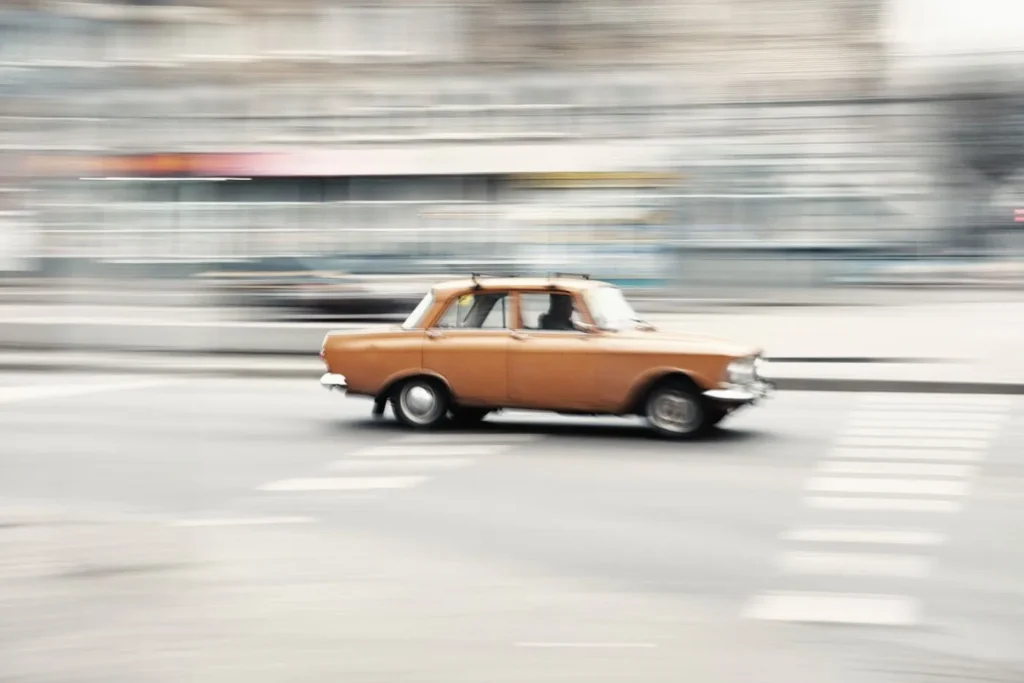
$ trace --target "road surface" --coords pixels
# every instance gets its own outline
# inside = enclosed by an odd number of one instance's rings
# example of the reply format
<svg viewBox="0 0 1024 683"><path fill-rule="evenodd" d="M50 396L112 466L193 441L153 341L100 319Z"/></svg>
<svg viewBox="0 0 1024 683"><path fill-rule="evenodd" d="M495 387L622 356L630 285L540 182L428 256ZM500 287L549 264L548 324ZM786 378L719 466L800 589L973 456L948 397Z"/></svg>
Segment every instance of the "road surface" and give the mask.
<svg viewBox="0 0 1024 683"><path fill-rule="evenodd" d="M734 417L717 434L695 443L673 444L650 439L640 423L517 413L499 416L472 431L414 434L370 418L370 404L328 393L309 381L27 373L0 375L0 681L94 681L480 683L645 681L886 683L943 680L1019 683L1024 677L1024 543L1024 397L786 392L762 407Z"/></svg>

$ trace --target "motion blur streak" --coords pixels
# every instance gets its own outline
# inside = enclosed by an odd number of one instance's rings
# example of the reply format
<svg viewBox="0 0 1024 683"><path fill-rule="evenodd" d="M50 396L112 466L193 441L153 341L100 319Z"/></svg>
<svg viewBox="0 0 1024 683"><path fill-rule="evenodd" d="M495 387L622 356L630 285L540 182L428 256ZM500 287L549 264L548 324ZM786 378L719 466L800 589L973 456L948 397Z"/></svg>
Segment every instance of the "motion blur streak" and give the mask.
<svg viewBox="0 0 1024 683"><path fill-rule="evenodd" d="M647 681L881 683L1024 680L1024 553L1012 532L1024 519L1024 11L1010 0L380 0L8 0L0 5L0 680L466 683ZM634 421L502 412L469 429L408 433L316 384L325 367L316 354L329 330L401 322L435 282L472 273L545 275L563 270L613 282L650 326L763 343L771 377L790 390L691 444L652 441Z"/></svg>

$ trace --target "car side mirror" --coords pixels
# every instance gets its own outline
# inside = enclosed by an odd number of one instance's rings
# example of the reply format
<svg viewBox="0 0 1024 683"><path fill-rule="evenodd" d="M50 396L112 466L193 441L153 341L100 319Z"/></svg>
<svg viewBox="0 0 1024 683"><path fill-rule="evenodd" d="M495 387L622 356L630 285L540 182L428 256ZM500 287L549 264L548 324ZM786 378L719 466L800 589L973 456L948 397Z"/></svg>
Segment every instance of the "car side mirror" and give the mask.
<svg viewBox="0 0 1024 683"><path fill-rule="evenodd" d="M593 334L598 332L599 328L595 325L589 323L581 322L577 322L575 325L579 331L583 332L587 334Z"/></svg>

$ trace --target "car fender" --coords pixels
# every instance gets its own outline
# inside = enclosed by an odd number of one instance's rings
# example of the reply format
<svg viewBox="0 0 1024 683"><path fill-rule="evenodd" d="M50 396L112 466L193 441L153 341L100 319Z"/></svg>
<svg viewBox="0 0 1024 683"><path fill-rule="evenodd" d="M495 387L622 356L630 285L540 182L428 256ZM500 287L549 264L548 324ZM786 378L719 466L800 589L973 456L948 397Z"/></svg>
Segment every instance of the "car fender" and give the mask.
<svg viewBox="0 0 1024 683"><path fill-rule="evenodd" d="M376 397L381 398L386 397L393 389L399 383L409 378L423 376L434 378L442 384L448 392L450 396L454 396L450 385L446 379L438 373L428 370L420 368L411 368L391 374L382 384L380 388L376 393Z"/></svg>
<svg viewBox="0 0 1024 683"><path fill-rule="evenodd" d="M663 378L674 375L687 378L695 383L699 389L703 391L717 386L718 382L691 369L672 366L659 366L646 370L635 379L631 385L624 405L621 412L626 413L636 412L641 409L641 403L652 386Z"/></svg>

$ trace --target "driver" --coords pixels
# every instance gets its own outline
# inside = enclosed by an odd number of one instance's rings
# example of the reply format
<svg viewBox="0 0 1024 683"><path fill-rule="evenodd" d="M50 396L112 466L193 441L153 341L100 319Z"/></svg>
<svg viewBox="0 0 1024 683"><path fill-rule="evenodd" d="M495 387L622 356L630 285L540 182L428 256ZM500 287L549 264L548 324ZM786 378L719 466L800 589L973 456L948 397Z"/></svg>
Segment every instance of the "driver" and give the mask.
<svg viewBox="0 0 1024 683"><path fill-rule="evenodd" d="M566 331L575 331L576 328L572 321L573 305L571 297L564 294L550 294L549 307L548 312L542 315L540 319L540 326L543 330Z"/></svg>

